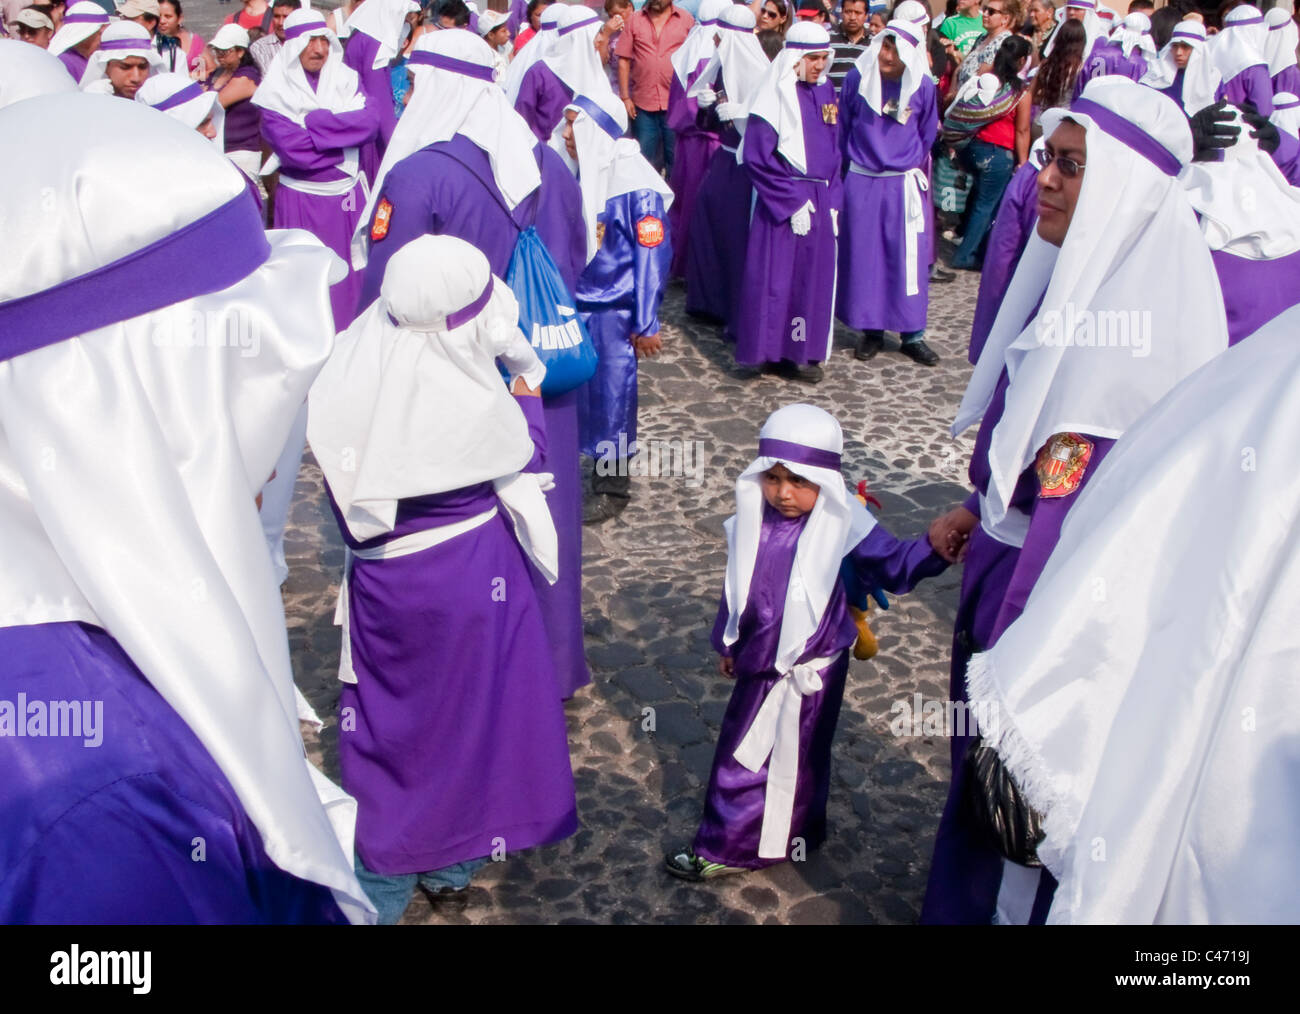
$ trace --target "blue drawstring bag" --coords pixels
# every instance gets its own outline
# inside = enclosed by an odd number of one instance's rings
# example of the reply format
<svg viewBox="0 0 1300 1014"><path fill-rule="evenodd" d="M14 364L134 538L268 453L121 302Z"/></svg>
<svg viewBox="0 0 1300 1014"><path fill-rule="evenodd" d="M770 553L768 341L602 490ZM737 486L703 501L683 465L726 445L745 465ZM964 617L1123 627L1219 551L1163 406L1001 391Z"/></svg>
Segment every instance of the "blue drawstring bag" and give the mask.
<svg viewBox="0 0 1300 1014"><path fill-rule="evenodd" d="M505 280L519 303L520 328L547 369L541 390L543 397L551 397L569 392L589 380L595 373L598 357L591 339L576 310L575 301L567 289L557 266L533 226L521 230L508 267Z"/></svg>

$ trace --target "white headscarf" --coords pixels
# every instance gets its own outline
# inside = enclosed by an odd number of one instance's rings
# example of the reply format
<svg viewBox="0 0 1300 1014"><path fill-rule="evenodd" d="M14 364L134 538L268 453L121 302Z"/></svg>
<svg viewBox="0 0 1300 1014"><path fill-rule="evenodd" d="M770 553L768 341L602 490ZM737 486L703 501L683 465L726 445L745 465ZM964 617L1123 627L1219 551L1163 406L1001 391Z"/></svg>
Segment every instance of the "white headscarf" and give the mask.
<svg viewBox="0 0 1300 1014"><path fill-rule="evenodd" d="M38 47L20 40L0 39L0 108L31 97L76 91L77 87L61 61Z"/></svg>
<svg viewBox="0 0 1300 1014"><path fill-rule="evenodd" d="M0 134L24 153L25 171L7 181L3 215L7 239L25 254L0 261L0 319L18 300L30 315L42 300L52 305L41 320L62 323L72 334L0 363L0 526L5 533L5 566L0 569L0 625L79 621L104 628L191 729L229 780L275 865L292 875L327 887L353 922L373 921L374 914L352 871L355 804L309 765L301 742L281 597L254 500L274 465L309 385L333 343L328 284L343 265L311 235L297 230L264 233L243 174L197 133L132 101L84 95L56 95L25 101L0 111ZM152 286L123 287L108 300L83 291L104 285L124 267L139 274L141 257L167 257L166 242L201 248L168 258ZM0 325L0 335L23 334L11 321ZM227 255L212 257L212 245L224 245Z"/></svg>
<svg viewBox="0 0 1300 1014"><path fill-rule="evenodd" d="M1268 32L1268 27L1261 12L1252 5L1244 4L1235 8L1224 17L1222 28L1209 44L1210 52L1224 82L1228 82L1244 71L1256 65L1267 65L1264 53Z"/></svg>
<svg viewBox="0 0 1300 1014"><path fill-rule="evenodd" d="M720 40L710 56L709 61L688 90L688 97L694 98L707 87L711 87L720 69L727 100L745 110L768 71L769 63L754 33L756 21L753 12L743 5L733 3L718 17L715 31ZM743 137L745 116L731 121Z"/></svg>
<svg viewBox="0 0 1300 1014"><path fill-rule="evenodd" d="M928 29L931 20L929 13L924 5L915 0L902 0L892 12L892 20L901 20Z"/></svg>
<svg viewBox="0 0 1300 1014"><path fill-rule="evenodd" d="M796 664L821 622L840 573L841 560L875 527L875 520L857 499L848 493L839 465L844 442L839 422L822 409L806 404L793 404L772 412L760 431L758 455L735 482L737 513L724 524L729 548L724 592L729 614L722 641L728 646L737 642L739 622L748 601L761 533L765 502L761 475L778 463L821 487L816 501L799 539L786 591L775 668L783 676Z"/></svg>
<svg viewBox="0 0 1300 1014"><path fill-rule="evenodd" d="M153 47L152 37L147 29L132 21L117 21L105 28L101 38L99 47L89 58L79 86L84 91L97 82L104 81L104 86L109 85L105 79L107 62L136 57L144 58L148 62L150 76L162 72L163 66L161 59ZM107 93L111 93L110 86Z"/></svg>
<svg viewBox="0 0 1300 1014"><path fill-rule="evenodd" d="M701 0L696 20L684 41L671 56L671 64L681 87L685 89L691 84L690 75L703 63L709 60L714 51L715 24L735 4L730 0Z"/></svg>
<svg viewBox="0 0 1300 1014"><path fill-rule="evenodd" d="M1111 41L1119 46L1125 58L1130 58L1134 49L1139 49L1148 60L1154 59L1158 53L1151 35L1151 23L1147 15L1141 12L1134 12L1127 15L1116 27L1111 36Z"/></svg>
<svg viewBox="0 0 1300 1014"><path fill-rule="evenodd" d="M1240 129L1236 143L1226 150L1223 161L1192 163L1185 168L1181 178L1191 204L1201 216L1201 229L1210 248L1251 260L1275 259L1300 251L1300 189L1290 185L1268 153L1259 148L1236 107L1228 107L1234 114L1232 122Z"/></svg>
<svg viewBox="0 0 1300 1014"><path fill-rule="evenodd" d="M377 41L378 46L372 65L372 69L386 68L400 52L407 14L418 12L421 8L415 0L365 0L347 20L348 33L357 32Z"/></svg>
<svg viewBox="0 0 1300 1014"><path fill-rule="evenodd" d="M251 100L254 104L285 117L301 127L307 114L317 109L326 109L336 113L356 111L364 107L365 102L356 71L344 64L342 47L334 33L327 28L323 15L309 8L300 8L285 19L285 40ZM311 38L324 37L329 41L330 53L320 72L317 89L313 90L299 59ZM377 0L367 0L362 8Z"/></svg>
<svg viewBox="0 0 1300 1014"><path fill-rule="evenodd" d="M1181 99L1183 107L1189 115L1194 114L1207 106L1214 104L1222 78L1208 50L1204 26L1198 21L1191 20L1177 23L1170 40L1161 50L1157 58L1148 61L1147 70L1140 83L1159 89L1166 89L1174 83L1178 72L1171 47L1176 43L1190 46L1192 50L1184 75Z"/></svg>
<svg viewBox="0 0 1300 1014"><path fill-rule="evenodd" d="M307 436L352 537L362 542L393 531L399 501L511 477L528 463L534 450L524 415L508 391L494 360L502 356L513 372L539 385L545 371L518 326L518 304L506 283L492 275L486 257L470 244L454 237L425 235L403 246L388 262L378 298L337 339L336 347L310 391Z"/></svg>
<svg viewBox="0 0 1300 1014"><path fill-rule="evenodd" d="M415 78L415 89L388 145L366 207L352 240L352 264L359 270L368 262L367 229L387 175L401 160L431 144L446 141L460 133L488 154L495 184L511 209L539 187L542 178L531 152L536 143L535 135L491 77L494 63L491 47L473 33L457 29L422 34L414 47L407 68Z"/></svg>
<svg viewBox="0 0 1300 1014"><path fill-rule="evenodd" d="M568 8L565 3L555 2L545 8L540 18L539 29L514 56L508 67L503 87L512 105L517 99L524 76L531 66L554 52L559 40L558 28L567 15Z"/></svg>
<svg viewBox="0 0 1300 1014"><path fill-rule="evenodd" d="M1116 11L1108 7L1098 4L1095 9L1097 17L1102 26L1104 34L1109 35L1118 25L1119 19Z"/></svg>
<svg viewBox="0 0 1300 1014"><path fill-rule="evenodd" d="M575 165L568 153L562 136L568 120L563 118L552 133L549 144L563 159L578 179L582 196L582 211L587 233L587 262L594 258L599 248L597 220L609 201L624 194L639 190L653 190L662 195L665 211L672 203L673 193L670 187L645 159L636 140L622 136L628 127L625 107L607 90L599 97L579 95L565 108L577 112L573 127L579 162Z"/></svg>
<svg viewBox="0 0 1300 1014"><path fill-rule="evenodd" d="M1263 51L1269 70L1270 77L1274 77L1286 69L1297 65L1297 46L1300 46L1300 32L1292 16L1283 7L1275 7L1266 12L1265 17L1268 32Z"/></svg>
<svg viewBox="0 0 1300 1014"><path fill-rule="evenodd" d="M1057 882L1048 923L1221 925L1295 922L1300 883L1294 857L1300 845L1300 795L1296 791L1297 744L1300 740L1300 629L1294 621L1294 604L1300 597L1299 513L1293 449L1300 418L1299 310L1294 307L1181 383L1124 436L1083 489L1021 614L990 651L973 657L967 675L974 713L1000 716L987 738L1042 821L1046 837L1036 851ZM1243 471L1243 447L1251 450L1250 472ZM1105 862L1098 861L1097 842L1105 842Z"/></svg>
<svg viewBox="0 0 1300 1014"><path fill-rule="evenodd" d="M798 96L796 69L803 58L818 52L830 52L829 35L821 25L813 22L797 22L786 33L784 46L771 63L765 76L759 84L747 112L747 116L760 118L776 132L778 137L777 151L798 173L807 170L802 117ZM817 83L826 81L830 63L828 59L827 68Z"/></svg>
<svg viewBox="0 0 1300 1014"><path fill-rule="evenodd" d="M1071 109L1050 109L1042 119L1047 138L1065 118L1078 123L1087 133L1086 169L1069 230L1060 249L1035 234L1029 240L962 401L952 431L955 436L984 416L1004 367L1010 375L1004 410L992 433L988 456L991 476L982 518L986 528L995 529L1006 517L1018 477L1050 437L1060 432L1079 432L1102 438L1117 438L1178 381L1227 347L1227 323L1217 276L1193 209L1177 177L1192 155L1192 138L1185 113L1164 95L1116 74L1091 80ZM1107 347L1100 347L1098 332L1105 327ZM1144 349L1134 340L1139 332L1146 338Z"/></svg>
<svg viewBox="0 0 1300 1014"><path fill-rule="evenodd" d="M79 0L67 7L65 15L60 27L53 35L47 49L48 53L55 56L81 43L109 24L109 17L102 6L92 0Z"/></svg>
<svg viewBox="0 0 1300 1014"><path fill-rule="evenodd" d="M1274 110L1270 119L1279 129L1284 130L1296 137L1300 137L1300 97L1288 92L1279 92L1274 95Z"/></svg>
<svg viewBox="0 0 1300 1014"><path fill-rule="evenodd" d="M1059 27L1065 19L1065 8L1083 9L1086 13L1082 23L1086 35L1082 56L1085 62L1091 54L1098 38L1105 40L1108 36L1108 28L1097 15L1097 8L1094 0L1067 0L1065 6L1060 9L1057 25L1045 44L1043 55L1045 59L1053 50Z"/></svg>
<svg viewBox="0 0 1300 1014"><path fill-rule="evenodd" d="M595 12L583 6L575 5L567 8L557 31L557 39L549 54L543 57L544 62L574 94L593 96L603 91L613 94L607 75L594 45L594 41L601 28L601 20Z"/></svg>
<svg viewBox="0 0 1300 1014"><path fill-rule="evenodd" d="M860 75L859 94L875 114L883 115L883 83L878 67L880 46L885 38L892 38L904 67L897 109L893 117L900 119L905 116L912 96L929 74L923 33L918 32L915 25L896 19L875 37L857 59L855 66Z"/></svg>
<svg viewBox="0 0 1300 1014"><path fill-rule="evenodd" d="M216 91L205 91L200 83L192 80L186 74L168 72L149 77L137 92L136 101L163 112L195 131L210 116L216 133L213 141L218 151L224 153L224 111Z"/></svg>

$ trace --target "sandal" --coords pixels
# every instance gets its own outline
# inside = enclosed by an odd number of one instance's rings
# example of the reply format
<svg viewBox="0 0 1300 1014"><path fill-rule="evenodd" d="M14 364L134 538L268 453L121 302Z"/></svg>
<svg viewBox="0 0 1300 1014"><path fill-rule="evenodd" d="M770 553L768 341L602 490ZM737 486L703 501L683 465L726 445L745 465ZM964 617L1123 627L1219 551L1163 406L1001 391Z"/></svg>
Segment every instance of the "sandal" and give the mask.
<svg viewBox="0 0 1300 1014"><path fill-rule="evenodd" d="M744 868L728 866L706 860L694 854L688 846L676 852L668 854L665 858L665 868L672 875L688 881L699 882L721 876L750 872Z"/></svg>

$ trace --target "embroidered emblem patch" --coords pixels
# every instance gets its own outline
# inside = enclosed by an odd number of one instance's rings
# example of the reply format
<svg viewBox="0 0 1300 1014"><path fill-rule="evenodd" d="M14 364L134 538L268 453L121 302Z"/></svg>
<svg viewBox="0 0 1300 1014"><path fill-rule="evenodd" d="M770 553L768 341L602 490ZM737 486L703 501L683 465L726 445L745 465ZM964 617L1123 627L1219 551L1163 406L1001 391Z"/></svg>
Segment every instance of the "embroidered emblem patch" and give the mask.
<svg viewBox="0 0 1300 1014"><path fill-rule="evenodd" d="M370 232L371 241L379 241L385 238L388 233L393 207L390 201L385 198L378 203Z"/></svg>
<svg viewBox="0 0 1300 1014"><path fill-rule="evenodd" d="M599 247L603 245L603 240L605 235L606 227L605 223L598 222L596 228L596 238L597 246Z"/></svg>
<svg viewBox="0 0 1300 1014"><path fill-rule="evenodd" d="M822 110L823 122L829 125L834 125L837 123L838 107L836 103L822 104Z"/></svg>
<svg viewBox="0 0 1300 1014"><path fill-rule="evenodd" d="M656 247L664 241L664 227L661 220L652 216L645 216L637 222L637 238L640 245L647 247Z"/></svg>
<svg viewBox="0 0 1300 1014"><path fill-rule="evenodd" d="M1076 433L1061 433L1052 437L1039 453L1036 462L1036 471L1040 489L1039 495L1043 498L1068 496L1078 488L1091 458L1093 443Z"/></svg>

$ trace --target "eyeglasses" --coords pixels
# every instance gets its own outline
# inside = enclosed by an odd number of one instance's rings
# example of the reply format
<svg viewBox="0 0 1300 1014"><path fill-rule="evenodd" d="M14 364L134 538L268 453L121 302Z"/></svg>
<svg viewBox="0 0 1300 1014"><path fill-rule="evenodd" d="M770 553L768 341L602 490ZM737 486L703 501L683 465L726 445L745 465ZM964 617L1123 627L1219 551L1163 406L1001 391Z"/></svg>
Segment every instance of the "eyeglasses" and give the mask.
<svg viewBox="0 0 1300 1014"><path fill-rule="evenodd" d="M1047 149L1043 149L1035 154L1035 161L1040 170L1047 168L1051 164L1055 163L1063 178L1073 179L1085 168L1085 164L1055 153Z"/></svg>
<svg viewBox="0 0 1300 1014"><path fill-rule="evenodd" d="M779 12L764 7L760 11L760 16L771 19L775 19L779 17Z"/></svg>
<svg viewBox="0 0 1300 1014"><path fill-rule="evenodd" d="M998 15L1006 13L1004 9L993 8L989 6L985 6L981 9L985 15Z"/></svg>

